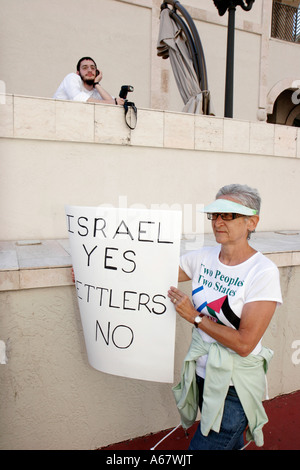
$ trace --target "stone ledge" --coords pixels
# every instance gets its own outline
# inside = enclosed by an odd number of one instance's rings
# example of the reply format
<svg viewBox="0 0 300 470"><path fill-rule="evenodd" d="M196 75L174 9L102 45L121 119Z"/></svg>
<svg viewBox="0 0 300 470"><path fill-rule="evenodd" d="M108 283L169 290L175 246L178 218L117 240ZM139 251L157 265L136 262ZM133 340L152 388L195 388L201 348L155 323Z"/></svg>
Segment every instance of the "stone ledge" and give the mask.
<svg viewBox="0 0 300 470"><path fill-rule="evenodd" d="M72 264L68 238L58 240L36 240L14 241L0 241L0 291L6 291L46 287L63 286L73 285L71 270ZM259 232L252 235L251 244L254 248L268 256L278 267L295 266L300 265L300 231ZM191 237L185 236L181 241L181 252L199 249L202 245L215 245L213 234L205 234Z"/></svg>
<svg viewBox="0 0 300 470"><path fill-rule="evenodd" d="M268 124L264 122L252 122L220 117L198 115L150 109L138 109L138 121L135 130L130 130L125 123L124 110L121 106L116 106L105 104L84 103L26 96L10 95L5 95L5 103L0 106L0 137L8 138L76 142L84 142L98 144L127 145L145 147L168 148L271 156L276 157L300 158L300 129L294 127Z"/></svg>

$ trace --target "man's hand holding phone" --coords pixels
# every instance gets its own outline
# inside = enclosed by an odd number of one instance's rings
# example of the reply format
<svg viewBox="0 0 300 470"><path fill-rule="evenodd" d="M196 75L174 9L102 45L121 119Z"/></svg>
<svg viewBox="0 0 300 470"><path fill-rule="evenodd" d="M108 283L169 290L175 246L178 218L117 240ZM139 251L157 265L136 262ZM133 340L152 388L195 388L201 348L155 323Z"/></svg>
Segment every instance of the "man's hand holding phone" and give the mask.
<svg viewBox="0 0 300 470"><path fill-rule="evenodd" d="M103 76L102 71L96 70L96 76L94 80L94 84L97 85L95 84L99 84L99 83L102 79Z"/></svg>

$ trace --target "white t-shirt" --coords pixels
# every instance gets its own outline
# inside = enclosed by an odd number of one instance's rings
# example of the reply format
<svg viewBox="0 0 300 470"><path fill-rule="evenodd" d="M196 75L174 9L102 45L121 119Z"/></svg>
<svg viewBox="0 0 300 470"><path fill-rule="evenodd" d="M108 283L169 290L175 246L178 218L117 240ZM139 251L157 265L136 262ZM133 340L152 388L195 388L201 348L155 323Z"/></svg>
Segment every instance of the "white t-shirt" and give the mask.
<svg viewBox="0 0 300 470"><path fill-rule="evenodd" d="M189 252L181 257L180 264L182 269L192 281L192 298L194 306L198 311L208 316L218 323L238 329L243 307L247 303L255 301L274 301L281 305L282 300L278 267L261 253L257 252L247 260L239 265L229 266L220 262L219 257L221 247L219 245L214 247L205 247L199 250ZM205 371L207 355L198 359L196 367L197 376L205 377ZM205 342L214 342L215 340L200 329L197 330ZM250 354L258 354L261 349L261 340Z"/></svg>
<svg viewBox="0 0 300 470"><path fill-rule="evenodd" d="M97 99L102 100L101 96L95 88L90 91L85 88L82 80L78 74L74 73L69 73L64 79L59 86L57 90L53 96L53 99L69 100L85 102L91 97Z"/></svg>

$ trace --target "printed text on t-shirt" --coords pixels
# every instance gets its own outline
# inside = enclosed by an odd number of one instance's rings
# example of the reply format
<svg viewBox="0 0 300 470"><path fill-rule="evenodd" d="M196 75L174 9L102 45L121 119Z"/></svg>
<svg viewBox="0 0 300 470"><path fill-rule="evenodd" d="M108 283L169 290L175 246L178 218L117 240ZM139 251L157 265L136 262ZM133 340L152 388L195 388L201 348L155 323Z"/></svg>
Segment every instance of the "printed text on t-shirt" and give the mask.
<svg viewBox="0 0 300 470"><path fill-rule="evenodd" d="M202 262L201 267L200 273L198 280L198 284L202 283L202 285L224 294L232 296L236 294L237 290L231 287L242 287L245 282L238 277L233 277L226 275L222 274L220 270L216 269L215 271L211 269L206 267Z"/></svg>

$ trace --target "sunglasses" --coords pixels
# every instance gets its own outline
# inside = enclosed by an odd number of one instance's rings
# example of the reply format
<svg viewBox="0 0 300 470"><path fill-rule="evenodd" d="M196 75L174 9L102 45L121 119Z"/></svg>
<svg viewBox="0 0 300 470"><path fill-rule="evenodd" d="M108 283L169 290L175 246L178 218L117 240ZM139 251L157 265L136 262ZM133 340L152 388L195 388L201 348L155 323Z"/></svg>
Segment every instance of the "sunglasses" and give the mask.
<svg viewBox="0 0 300 470"><path fill-rule="evenodd" d="M207 213L207 219L215 221L220 216L222 220L226 221L230 221L237 218L241 217L245 217L244 216L243 214L231 213Z"/></svg>

